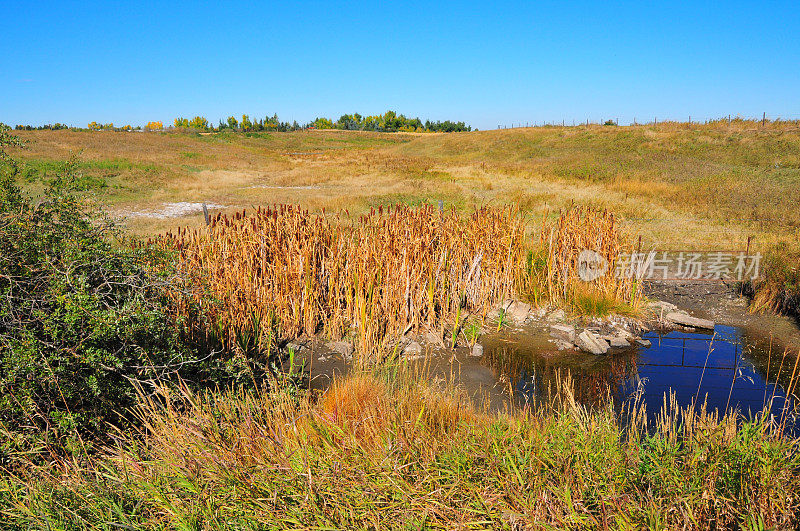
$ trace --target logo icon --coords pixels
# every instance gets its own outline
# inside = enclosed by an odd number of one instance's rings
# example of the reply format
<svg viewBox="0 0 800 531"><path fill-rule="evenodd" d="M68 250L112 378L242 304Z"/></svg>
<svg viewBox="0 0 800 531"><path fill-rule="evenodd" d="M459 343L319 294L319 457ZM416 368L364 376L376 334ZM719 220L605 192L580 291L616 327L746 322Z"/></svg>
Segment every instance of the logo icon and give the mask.
<svg viewBox="0 0 800 531"><path fill-rule="evenodd" d="M578 261L578 274L580 279L586 282L590 282L605 275L608 270L608 262L605 258L595 251L589 250L584 250L579 254Z"/></svg>

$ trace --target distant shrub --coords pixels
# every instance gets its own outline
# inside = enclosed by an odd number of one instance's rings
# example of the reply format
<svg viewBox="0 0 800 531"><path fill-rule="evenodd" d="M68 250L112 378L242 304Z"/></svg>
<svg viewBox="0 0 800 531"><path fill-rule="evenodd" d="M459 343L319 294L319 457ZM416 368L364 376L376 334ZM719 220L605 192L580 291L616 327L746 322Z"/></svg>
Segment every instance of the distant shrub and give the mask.
<svg viewBox="0 0 800 531"><path fill-rule="evenodd" d="M204 117L200 116L195 116L189 122L189 127L191 128L205 131L209 128L209 124L208 120Z"/></svg>

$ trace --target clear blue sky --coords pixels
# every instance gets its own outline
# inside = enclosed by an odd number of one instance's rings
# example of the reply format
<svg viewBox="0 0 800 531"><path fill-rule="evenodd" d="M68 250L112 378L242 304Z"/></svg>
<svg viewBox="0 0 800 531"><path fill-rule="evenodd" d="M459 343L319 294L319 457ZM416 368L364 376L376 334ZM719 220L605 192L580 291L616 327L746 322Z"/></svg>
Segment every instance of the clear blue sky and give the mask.
<svg viewBox="0 0 800 531"><path fill-rule="evenodd" d="M195 3L163 2L4 2L0 14L0 120L10 124L60 122L83 126L91 120L138 125L157 119L169 124L176 116L204 115L214 122L231 114L273 115L305 122L317 116L337 117L347 111L373 115L391 109L419 118L463 120L481 129L509 123L617 118L623 123L634 119L701 119L731 114L800 118L800 6L795 2L639 2L427 2L384 5L376 1L346 2Z"/></svg>

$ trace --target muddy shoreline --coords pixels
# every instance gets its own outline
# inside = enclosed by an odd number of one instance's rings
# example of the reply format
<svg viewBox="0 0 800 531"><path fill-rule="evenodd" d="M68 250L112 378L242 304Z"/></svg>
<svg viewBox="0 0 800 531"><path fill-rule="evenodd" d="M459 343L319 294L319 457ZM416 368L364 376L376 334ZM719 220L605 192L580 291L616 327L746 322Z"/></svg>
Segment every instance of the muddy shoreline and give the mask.
<svg viewBox="0 0 800 531"><path fill-rule="evenodd" d="M743 328L752 336L761 338L765 342L772 342L777 352L787 349L796 355L800 354L800 328L796 319L771 313L754 314L748 311L749 299L739 294L735 285L722 282L655 282L649 281L643 289L649 298L669 302L697 317L713 320L719 324Z"/></svg>

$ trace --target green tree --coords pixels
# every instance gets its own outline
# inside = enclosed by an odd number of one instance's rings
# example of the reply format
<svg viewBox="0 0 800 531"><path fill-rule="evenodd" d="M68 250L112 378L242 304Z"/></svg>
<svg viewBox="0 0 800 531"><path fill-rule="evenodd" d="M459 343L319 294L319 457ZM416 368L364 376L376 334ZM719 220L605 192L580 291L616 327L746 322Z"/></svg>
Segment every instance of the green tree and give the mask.
<svg viewBox="0 0 800 531"><path fill-rule="evenodd" d="M330 129L334 128L334 124L330 119L323 117L318 117L310 124L314 127L318 129Z"/></svg>
<svg viewBox="0 0 800 531"><path fill-rule="evenodd" d="M195 116L189 122L188 126L193 129L202 130L204 131L208 129L209 124L208 120L204 117L200 116Z"/></svg>

